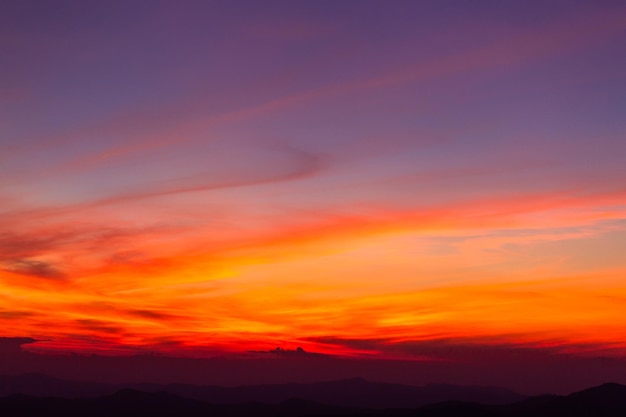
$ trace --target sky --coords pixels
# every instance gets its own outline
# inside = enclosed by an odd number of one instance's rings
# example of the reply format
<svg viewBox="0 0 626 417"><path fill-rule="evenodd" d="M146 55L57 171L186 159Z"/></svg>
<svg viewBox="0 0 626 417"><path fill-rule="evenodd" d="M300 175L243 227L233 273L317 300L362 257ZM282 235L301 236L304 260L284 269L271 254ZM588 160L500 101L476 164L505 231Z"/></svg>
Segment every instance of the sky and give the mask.
<svg viewBox="0 0 626 417"><path fill-rule="evenodd" d="M495 355L510 364L528 355L571 360L624 360L626 343L626 5L621 1L533 0L525 1L397 0L139 1L7 0L0 4L0 337L35 339L22 347L33 354L159 355L200 358L261 356L277 347L337 358L430 363L477 363Z"/></svg>

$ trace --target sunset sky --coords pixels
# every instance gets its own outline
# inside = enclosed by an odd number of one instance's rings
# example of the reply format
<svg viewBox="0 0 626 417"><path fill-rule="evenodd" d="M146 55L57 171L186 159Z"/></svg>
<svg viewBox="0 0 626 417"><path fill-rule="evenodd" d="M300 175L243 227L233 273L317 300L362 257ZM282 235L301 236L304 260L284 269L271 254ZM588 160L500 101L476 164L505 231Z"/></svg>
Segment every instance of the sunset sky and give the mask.
<svg viewBox="0 0 626 417"><path fill-rule="evenodd" d="M622 1L533 0L529 1L401 0L136 1L4 0L0 10L0 336L38 339L26 348L32 352L120 355L155 352L165 355L203 357L248 355L280 347L345 357L424 361L465 359L448 357L452 345L466 350L519 349L582 357L624 357L626 349L626 4Z"/></svg>

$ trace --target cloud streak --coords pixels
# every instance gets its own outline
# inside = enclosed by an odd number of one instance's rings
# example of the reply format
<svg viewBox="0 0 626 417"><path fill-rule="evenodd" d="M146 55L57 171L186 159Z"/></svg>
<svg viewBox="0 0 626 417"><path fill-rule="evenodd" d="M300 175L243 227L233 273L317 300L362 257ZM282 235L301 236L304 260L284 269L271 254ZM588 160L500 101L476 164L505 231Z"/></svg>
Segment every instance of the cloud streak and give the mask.
<svg viewBox="0 0 626 417"><path fill-rule="evenodd" d="M13 260L3 261L3 271L21 275L31 276L39 278L55 280L62 280L65 278L65 274L52 263L30 259L15 259Z"/></svg>

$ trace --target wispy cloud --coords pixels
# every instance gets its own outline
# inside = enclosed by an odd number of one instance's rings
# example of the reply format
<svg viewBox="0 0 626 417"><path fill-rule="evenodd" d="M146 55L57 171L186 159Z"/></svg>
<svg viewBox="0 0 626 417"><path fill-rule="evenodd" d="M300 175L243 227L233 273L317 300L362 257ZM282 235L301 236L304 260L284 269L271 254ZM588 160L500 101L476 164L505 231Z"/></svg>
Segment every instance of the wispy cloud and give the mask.
<svg viewBox="0 0 626 417"><path fill-rule="evenodd" d="M39 278L57 280L63 280L66 276L57 266L51 263L39 260L29 259L14 259L12 260L6 260L2 262L3 268L4 271L22 275L32 276Z"/></svg>

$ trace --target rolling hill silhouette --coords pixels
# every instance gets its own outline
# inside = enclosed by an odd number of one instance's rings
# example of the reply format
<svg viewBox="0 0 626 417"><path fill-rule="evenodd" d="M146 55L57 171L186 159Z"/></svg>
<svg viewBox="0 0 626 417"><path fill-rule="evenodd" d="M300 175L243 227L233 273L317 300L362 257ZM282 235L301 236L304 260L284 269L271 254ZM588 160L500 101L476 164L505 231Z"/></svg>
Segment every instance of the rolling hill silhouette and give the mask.
<svg viewBox="0 0 626 417"><path fill-rule="evenodd" d="M450 390L466 389L463 394L495 392L501 395L505 390L434 385L421 387L374 383L359 379L306 384L290 384L265 386L265 391L255 391L264 386L231 388L191 386L200 391L194 393L187 391L187 397L162 390L150 392L126 387L111 394L88 397L98 390L115 389L114 385L85 383L82 390L78 389L76 382L64 381L40 375L24 375L0 378L0 388L4 392L21 388L32 391L50 391L74 393L74 398L66 398L16 393L0 398L0 415L20 417L51 416L76 417L81 416L118 417L154 416L271 417L333 416L338 417L360 416L365 417L448 417L452 416L477 417L581 417L586 416L614 417L626 415L626 386L613 383L609 383L564 396L551 395L532 397L507 404L493 404L493 397L489 397L491 404L456 400L433 403L438 397L434 396L430 398L431 403L421 407L396 405L388 408L380 407L384 401L408 402L407 398L411 393L423 395L427 392L440 394ZM298 392L311 396L325 396L335 404L295 397L276 401L259 401L246 399L253 390L256 396L268 395L287 395ZM241 396L238 402L232 397L213 402L188 397L193 395L209 397L217 392L213 390L231 390ZM348 406L335 403L354 403L358 395L372 396L377 401L361 398L360 404L375 403L375 406ZM167 385L160 388L184 390L190 387L183 385ZM145 388L155 389L160 386L146 384ZM417 397L413 402L426 401ZM328 396L330 391L335 390L334 395Z"/></svg>
<svg viewBox="0 0 626 417"><path fill-rule="evenodd" d="M548 395L528 398L522 401L506 405L488 405L475 403L447 402L425 406L409 414L415 417L448 417L452 416L477 417L589 417L611 417L626 416L626 386L613 383L608 383L600 386L594 387L565 396ZM399 417L408 415L401 411L388 411L380 415L387 417Z"/></svg>
<svg viewBox="0 0 626 417"><path fill-rule="evenodd" d="M165 392L150 393L129 389L125 389L108 396L93 398L81 398L75 399L44 397L39 397L17 394L8 397L0 398L0 415L19 417L39 417L43 416L60 417L83 417L87 416L110 417L136 417L140 416L161 417L169 416L192 417L254 417L296 417L313 415L324 416L343 416L354 415L363 411L324 405L308 401L294 399L278 404L253 403L218 405L181 397Z"/></svg>
<svg viewBox="0 0 626 417"><path fill-rule="evenodd" d="M165 392L188 398L216 404L237 404L249 402L259 402L276 404L295 398L337 406L369 408L413 408L429 404L446 401L469 401L490 404L505 404L524 399L518 394L501 388L472 386L460 386L440 384L433 384L419 387L407 385L372 382L359 378L304 384L295 383L285 384L243 386L235 387L205 386L182 384L140 384L120 385L86 382L66 381L39 374L28 374L16 376L0 376L0 397L18 393L36 396L76 398L86 398L110 395L124 388L129 388L147 392Z"/></svg>
<svg viewBox="0 0 626 417"><path fill-rule="evenodd" d="M111 395L93 398L65 398L37 397L21 394L0 398L0 415L19 417L59 416L68 417L90 416L109 417L164 416L197 417L201 416L224 417L302 417L306 416L363 417L449 417L453 416L476 417L563 417L567 416L574 417L591 416L614 417L626 415L626 386L615 384L607 384L564 396L549 396L535 397L507 405L490 405L462 402L445 402L412 409L369 409L333 406L302 399L292 399L276 404L250 402L238 404L213 404L188 398L184 398L167 392L146 392L130 389L123 389Z"/></svg>

